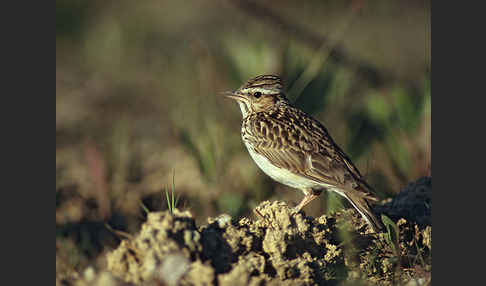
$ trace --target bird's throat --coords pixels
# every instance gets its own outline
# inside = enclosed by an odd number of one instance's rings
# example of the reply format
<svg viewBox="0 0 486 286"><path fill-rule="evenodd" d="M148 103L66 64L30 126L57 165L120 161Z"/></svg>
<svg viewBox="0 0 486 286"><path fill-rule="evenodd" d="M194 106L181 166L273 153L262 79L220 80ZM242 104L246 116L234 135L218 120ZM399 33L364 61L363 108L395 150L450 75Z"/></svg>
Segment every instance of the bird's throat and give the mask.
<svg viewBox="0 0 486 286"><path fill-rule="evenodd" d="M239 106L241 110L243 117L244 118L248 115L249 111L247 106L244 102L238 101Z"/></svg>

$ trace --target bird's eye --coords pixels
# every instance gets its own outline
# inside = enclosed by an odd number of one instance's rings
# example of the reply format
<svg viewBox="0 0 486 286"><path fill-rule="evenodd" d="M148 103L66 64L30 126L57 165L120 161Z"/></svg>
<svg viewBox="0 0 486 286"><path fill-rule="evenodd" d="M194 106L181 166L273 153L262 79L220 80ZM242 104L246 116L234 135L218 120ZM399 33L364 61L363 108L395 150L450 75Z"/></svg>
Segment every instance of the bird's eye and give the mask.
<svg viewBox="0 0 486 286"><path fill-rule="evenodd" d="M262 94L262 93L257 91L257 92L254 93L254 97L257 98L259 98Z"/></svg>

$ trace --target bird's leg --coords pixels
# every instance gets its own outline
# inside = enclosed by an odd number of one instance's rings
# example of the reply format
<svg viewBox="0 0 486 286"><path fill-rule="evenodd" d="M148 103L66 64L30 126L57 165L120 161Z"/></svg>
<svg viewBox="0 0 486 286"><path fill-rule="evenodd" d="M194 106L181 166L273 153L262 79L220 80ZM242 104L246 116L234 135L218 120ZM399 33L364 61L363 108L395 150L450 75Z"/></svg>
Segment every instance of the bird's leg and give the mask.
<svg viewBox="0 0 486 286"><path fill-rule="evenodd" d="M304 189L301 191L303 191L305 195L301 202L294 208L295 213L296 212L298 212L309 203L316 198L321 194L321 193L320 189L319 191L310 189Z"/></svg>

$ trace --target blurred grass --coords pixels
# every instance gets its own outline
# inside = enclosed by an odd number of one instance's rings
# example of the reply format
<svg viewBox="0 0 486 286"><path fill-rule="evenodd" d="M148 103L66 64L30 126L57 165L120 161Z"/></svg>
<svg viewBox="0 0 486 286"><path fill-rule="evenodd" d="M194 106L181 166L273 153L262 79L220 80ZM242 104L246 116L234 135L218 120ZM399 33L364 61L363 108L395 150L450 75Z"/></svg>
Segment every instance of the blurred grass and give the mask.
<svg viewBox="0 0 486 286"><path fill-rule="evenodd" d="M98 1L56 0L56 222L60 253L72 253L72 245L64 242L70 241L79 246L76 267L89 262L82 255L94 258L108 247L113 247L120 240L108 232L94 232L107 221L116 229L132 232L138 228L143 218L140 200L151 210L165 209L161 194L174 169L177 174L177 192L184 208L194 213L198 222L206 222L206 217L225 212L234 216L251 215L251 209L264 199L279 199L297 203L303 194L270 181L250 159L240 137L241 115L235 103L216 94L222 91L235 89L250 77L266 73L279 73L285 80L289 98L297 105L323 122L336 141L350 156L382 198L390 197L409 181L430 173L430 84L428 14L422 1L393 2L387 1L310 1L303 5L281 0L277 6L271 1L257 1L286 21L290 28L297 27L309 35L329 39L326 45L320 46L289 29L283 29L257 11L245 10L234 1ZM324 195L306 208L307 215L315 215L339 209L343 203L337 198ZM336 46L354 62L367 62L384 80L375 81L363 75L359 66L337 61L331 54Z"/></svg>

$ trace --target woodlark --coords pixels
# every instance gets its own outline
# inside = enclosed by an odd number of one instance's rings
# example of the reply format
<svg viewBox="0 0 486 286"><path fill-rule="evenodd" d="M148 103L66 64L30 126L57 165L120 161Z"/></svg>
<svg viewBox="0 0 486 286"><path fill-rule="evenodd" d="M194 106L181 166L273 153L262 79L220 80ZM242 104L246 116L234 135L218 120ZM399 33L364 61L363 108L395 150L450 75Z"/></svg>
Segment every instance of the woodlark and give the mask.
<svg viewBox="0 0 486 286"><path fill-rule="evenodd" d="M310 116L290 104L284 93L281 79L274 75L262 75L251 79L235 91L226 93L227 97L237 100L243 116L242 131L242 139L254 161L271 178L285 185L302 190L305 196L294 210L299 211L321 193L323 189L333 191L346 198L368 223L376 233L384 228L372 212L369 204L369 200L376 200L371 192L371 187L366 183L358 170L348 157L333 140L324 126Z"/></svg>

